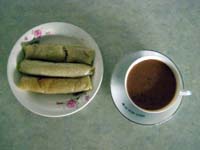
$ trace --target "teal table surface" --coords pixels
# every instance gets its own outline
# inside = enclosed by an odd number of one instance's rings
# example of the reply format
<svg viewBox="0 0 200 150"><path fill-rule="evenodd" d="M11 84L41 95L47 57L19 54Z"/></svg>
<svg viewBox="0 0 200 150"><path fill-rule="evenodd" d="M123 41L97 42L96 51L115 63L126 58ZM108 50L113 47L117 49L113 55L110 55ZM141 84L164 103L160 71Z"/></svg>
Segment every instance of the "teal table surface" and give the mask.
<svg viewBox="0 0 200 150"><path fill-rule="evenodd" d="M197 150L200 146L200 86L200 0L43 0L34 0L30 1L24 0L0 0L0 107L0 149L3 150L102 150L156 150L160 149L165 150ZM53 21L69 22L82 28L90 34L95 39L101 50L104 62L104 78L100 90L92 102L83 110L71 116L60 118L48 118L39 116L32 113L22 106L15 98L10 89L7 79L7 62L9 54L16 41L24 32L37 25L48 22L55 22ZM174 117L169 121L161 125L153 126L144 126L138 125L129 121L121 115L113 103L110 91L110 81L114 66L122 57L130 52L139 51L137 50L150 49L157 50L167 55L174 60L181 71L184 79L185 87L193 92L192 96L183 98L183 102L180 108Z"/></svg>

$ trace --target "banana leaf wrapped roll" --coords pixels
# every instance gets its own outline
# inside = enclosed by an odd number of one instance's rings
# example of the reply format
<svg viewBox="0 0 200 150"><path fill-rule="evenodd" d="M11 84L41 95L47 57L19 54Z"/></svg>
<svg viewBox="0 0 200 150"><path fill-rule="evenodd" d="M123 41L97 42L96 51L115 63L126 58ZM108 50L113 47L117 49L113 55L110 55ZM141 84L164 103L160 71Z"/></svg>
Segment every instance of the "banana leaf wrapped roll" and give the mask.
<svg viewBox="0 0 200 150"><path fill-rule="evenodd" d="M61 62L65 61L66 53L64 50L62 45L50 44L33 44L31 45L23 45L22 47L24 51L25 55L25 58L28 59L47 60L48 61Z"/></svg>
<svg viewBox="0 0 200 150"><path fill-rule="evenodd" d="M38 77L26 76L22 76L19 82L18 87L24 90L34 92L46 94L65 94L81 92L85 91L92 90L92 84L91 80L89 76L77 78L52 78Z"/></svg>
<svg viewBox="0 0 200 150"><path fill-rule="evenodd" d="M24 49L25 57L26 59L41 60L57 62L71 62L82 63L90 65L92 64L94 59L95 53L95 51L89 48L88 48L81 46L66 46L55 44L24 44L23 46L22 44L23 51Z"/></svg>
<svg viewBox="0 0 200 150"><path fill-rule="evenodd" d="M91 66L85 64L71 63L57 63L41 61L33 60L27 60L25 59L19 64L18 69L21 73L23 73L31 75L35 75L53 77L80 77L84 76L93 75L95 68Z"/></svg>

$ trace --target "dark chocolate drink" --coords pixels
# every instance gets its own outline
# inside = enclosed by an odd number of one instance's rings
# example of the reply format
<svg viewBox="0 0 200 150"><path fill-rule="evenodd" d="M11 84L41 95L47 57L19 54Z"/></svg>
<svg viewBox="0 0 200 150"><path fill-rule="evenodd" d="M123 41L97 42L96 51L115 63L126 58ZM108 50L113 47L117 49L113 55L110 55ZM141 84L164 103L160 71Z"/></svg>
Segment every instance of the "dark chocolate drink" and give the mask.
<svg viewBox="0 0 200 150"><path fill-rule="evenodd" d="M144 109L154 111L154 110L158 110L168 105L172 100L175 94L176 90L176 79L171 69L164 63L160 61L152 59L148 59L150 60L145 60L133 66L128 75L127 81L127 88L128 94L132 101L138 106Z"/></svg>

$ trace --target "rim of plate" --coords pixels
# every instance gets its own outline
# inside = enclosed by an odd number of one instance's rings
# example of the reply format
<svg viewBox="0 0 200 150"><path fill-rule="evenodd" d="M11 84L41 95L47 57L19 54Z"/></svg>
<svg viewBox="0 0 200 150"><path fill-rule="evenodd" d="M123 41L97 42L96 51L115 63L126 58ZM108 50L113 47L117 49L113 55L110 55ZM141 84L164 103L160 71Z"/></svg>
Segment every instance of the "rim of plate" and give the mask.
<svg viewBox="0 0 200 150"><path fill-rule="evenodd" d="M91 35L84 30L78 26L74 25L70 23L64 22L47 22L49 23L44 23L33 27L21 35L12 47L12 50L11 48L7 63L7 78L9 85L10 88L13 94L19 103L28 110L35 114L45 117L55 118L69 116L78 112L85 108L94 98L99 90L103 79L104 71L104 67L102 55L98 45ZM98 51L100 55L101 67L101 73L100 77L96 90L92 95L87 102L80 107L71 112L65 114L53 115L44 114L37 111L36 111L28 106L27 106L23 103L21 101L17 96L15 92L14 93L14 88L11 84L12 80L10 79L12 78L10 74L9 76L9 69L8 69L11 64L11 54L13 51L15 46L21 41L23 37L31 31L38 28L39 27L48 25L52 25L50 24L56 24L56 25L60 24L64 25L68 25L74 28L76 28L81 31L90 38L97 48Z"/></svg>

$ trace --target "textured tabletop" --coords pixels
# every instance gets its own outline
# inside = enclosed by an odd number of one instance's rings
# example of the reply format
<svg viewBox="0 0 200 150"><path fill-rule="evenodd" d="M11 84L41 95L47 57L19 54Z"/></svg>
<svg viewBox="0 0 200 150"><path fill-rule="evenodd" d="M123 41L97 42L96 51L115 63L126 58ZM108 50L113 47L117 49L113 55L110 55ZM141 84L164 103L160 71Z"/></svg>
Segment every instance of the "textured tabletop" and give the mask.
<svg viewBox="0 0 200 150"><path fill-rule="evenodd" d="M30 1L24 0L0 0L0 107L0 149L3 150L133 150L156 150L160 149L165 150L197 150L200 146L200 95L199 93L200 87L200 0L94 0L34 0ZM90 34L95 39L101 50L104 62L104 78L100 90L92 102L83 110L71 116L60 118L48 118L39 116L32 113L26 109L16 100L9 87L7 79L7 62L9 54L15 42L24 32L37 25L54 21L69 22L82 28ZM193 94L191 97L185 97L180 108L174 117L169 121L161 125L148 127L135 124L129 121L120 114L114 105L111 97L110 88L110 81L113 69L116 63L127 53L145 49L150 49L157 50L167 55L174 60L180 69L184 79L186 89L192 90Z"/></svg>

